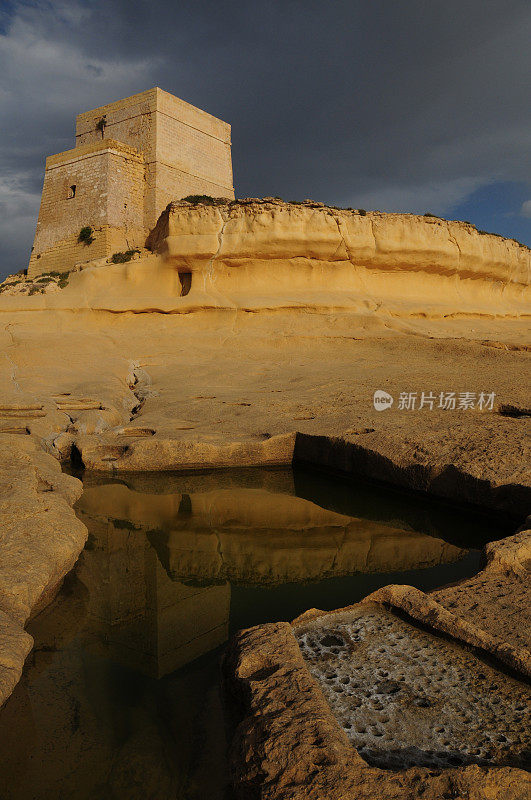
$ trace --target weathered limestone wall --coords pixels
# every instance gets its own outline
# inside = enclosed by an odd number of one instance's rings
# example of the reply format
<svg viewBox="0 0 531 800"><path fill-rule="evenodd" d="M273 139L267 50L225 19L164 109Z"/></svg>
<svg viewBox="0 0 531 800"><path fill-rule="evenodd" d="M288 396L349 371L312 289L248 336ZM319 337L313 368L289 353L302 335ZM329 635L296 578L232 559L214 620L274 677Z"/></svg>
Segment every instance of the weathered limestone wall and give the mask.
<svg viewBox="0 0 531 800"><path fill-rule="evenodd" d="M192 272L192 293L196 287L229 298L240 307L269 307L283 304L323 308L327 305L377 311L383 307L393 314L408 315L488 314L497 316L529 313L530 252L527 247L495 235L482 234L471 224L409 214L366 213L332 208L315 203L291 204L269 199L241 201L214 206L173 203L163 213L147 244L162 256L167 264L182 272Z"/></svg>
<svg viewBox="0 0 531 800"><path fill-rule="evenodd" d="M154 226L160 214L170 201L192 194L202 194L230 198L234 197L231 157L231 131L230 126L204 112L194 108L168 93L157 89L157 138L156 147L157 169L155 212L150 227ZM179 141L179 147L174 146Z"/></svg>
<svg viewBox="0 0 531 800"><path fill-rule="evenodd" d="M499 236L481 233L467 222L453 222L438 218L408 214L373 212L361 214L353 210L337 209L310 202L296 204L266 200L246 200L215 206L174 203L162 216L151 238L151 246L177 266L196 272L209 267L213 256L219 266L235 267L262 262L285 262L297 259L334 264L346 261L372 269L422 272L466 278L482 278L518 284L528 284L531 265L529 248ZM422 275L417 274L417 282L421 285ZM291 272L296 264L290 263Z"/></svg>
<svg viewBox="0 0 531 800"><path fill-rule="evenodd" d="M203 194L233 198L230 126L210 115L159 89L155 88L79 115L76 122L76 148L47 158L40 213L29 268L30 277L52 271L67 272L76 264L100 259L121 251L142 247L146 237L170 201L192 194ZM95 241L89 246L78 242L79 231L87 225L95 230Z"/></svg>
<svg viewBox="0 0 531 800"><path fill-rule="evenodd" d="M83 145L96 143L105 137L118 140L133 147L144 154L146 163L155 159L156 134L155 132L156 90L153 89L80 114L76 116L76 148ZM103 117L107 118L103 136L101 131L96 126Z"/></svg>
<svg viewBox="0 0 531 800"><path fill-rule="evenodd" d="M30 260L29 276L51 271L68 271L78 262L106 257L115 252L141 246L144 240L143 219L143 156L132 147L107 139L52 156L47 159L42 197L34 244ZM85 225L94 228L94 240L90 246L78 241L79 232ZM71 186L76 186L73 197Z"/></svg>
<svg viewBox="0 0 531 800"><path fill-rule="evenodd" d="M146 179L144 225L147 231L155 225L160 214L170 201L192 194L203 194L233 198L230 125L158 88L154 88L139 94L78 115L76 119L76 144L80 145L101 140L102 134L95 125L104 117L106 121L104 134L134 147L145 155Z"/></svg>

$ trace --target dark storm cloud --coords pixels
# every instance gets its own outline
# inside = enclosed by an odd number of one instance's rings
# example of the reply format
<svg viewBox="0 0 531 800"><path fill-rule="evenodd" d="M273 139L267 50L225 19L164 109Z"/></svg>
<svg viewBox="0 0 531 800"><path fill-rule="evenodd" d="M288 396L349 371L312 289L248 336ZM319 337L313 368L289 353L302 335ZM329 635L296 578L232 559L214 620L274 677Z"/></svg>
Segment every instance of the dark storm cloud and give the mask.
<svg viewBox="0 0 531 800"><path fill-rule="evenodd" d="M233 159L237 196L276 194L288 199L310 197L338 204L445 213L480 187L495 182L527 181L530 176L529 42L531 31L531 8L527 0L456 0L448 2L411 0L333 1L235 2L53 2L11 4L0 18L0 187L1 261L11 267L24 265L31 242L45 155L72 146L74 115L81 111L157 85L233 124Z"/></svg>

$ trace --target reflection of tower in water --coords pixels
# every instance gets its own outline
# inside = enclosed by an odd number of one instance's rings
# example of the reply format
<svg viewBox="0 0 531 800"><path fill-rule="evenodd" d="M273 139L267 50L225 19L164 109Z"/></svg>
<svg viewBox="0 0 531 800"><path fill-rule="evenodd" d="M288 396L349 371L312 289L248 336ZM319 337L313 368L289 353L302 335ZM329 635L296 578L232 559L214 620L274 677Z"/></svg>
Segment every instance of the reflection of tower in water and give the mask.
<svg viewBox="0 0 531 800"><path fill-rule="evenodd" d="M119 521L103 521L82 515L90 531L90 549L85 552L78 574L89 590L88 614L92 631L110 658L132 669L154 677L160 677L173 671L225 642L227 638L230 607L230 585L226 582L220 585L201 587L172 580L162 566L155 550L142 530L132 530L121 525Z"/></svg>
<svg viewBox="0 0 531 800"><path fill-rule="evenodd" d="M121 483L86 487L77 509L90 531L90 541L77 574L90 591L89 615L93 632L112 660L154 677L163 676L222 644L228 636L231 591L229 583L266 586L299 581L308 582L360 572L382 572L428 567L457 560L464 551L441 540L410 529L405 523L362 519L333 512L292 494L240 487L187 493L151 494L133 491Z"/></svg>

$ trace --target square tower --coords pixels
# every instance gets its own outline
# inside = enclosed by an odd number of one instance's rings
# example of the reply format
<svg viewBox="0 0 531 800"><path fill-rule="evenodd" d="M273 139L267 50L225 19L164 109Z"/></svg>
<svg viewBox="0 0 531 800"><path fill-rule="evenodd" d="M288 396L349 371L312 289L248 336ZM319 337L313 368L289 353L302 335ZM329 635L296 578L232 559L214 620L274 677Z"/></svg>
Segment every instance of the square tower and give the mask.
<svg viewBox="0 0 531 800"><path fill-rule="evenodd" d="M154 227L161 213L171 201L193 194L203 194L218 197L234 198L231 152L231 126L207 113L158 88L153 89L78 115L76 119L76 146L97 142L109 137L131 146L143 154L145 167L144 225L146 233Z"/></svg>
<svg viewBox="0 0 531 800"><path fill-rule="evenodd" d="M169 202L195 193L233 199L230 125L158 88L79 114L76 119L76 148L47 158L41 205L29 268L29 276L51 271L68 271L76 264L112 255L116 252L142 247L150 231ZM78 241L83 227L93 228L91 244Z"/></svg>

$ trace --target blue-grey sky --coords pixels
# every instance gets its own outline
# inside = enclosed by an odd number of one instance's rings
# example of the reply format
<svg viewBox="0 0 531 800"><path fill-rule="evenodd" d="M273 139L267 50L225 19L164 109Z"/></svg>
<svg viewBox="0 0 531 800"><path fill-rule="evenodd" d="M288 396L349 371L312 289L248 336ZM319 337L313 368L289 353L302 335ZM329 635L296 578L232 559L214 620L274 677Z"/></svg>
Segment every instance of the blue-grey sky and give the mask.
<svg viewBox="0 0 531 800"><path fill-rule="evenodd" d="M511 236L531 246L531 4L526 0L330 0L238 0L181 2L177 0L41 0L24 2L0 0L0 277L27 265L39 203L45 156L73 146L75 114L157 85L231 123L236 197L276 195L289 199L311 198L333 204L373 209L429 212L470 221L484 229Z"/></svg>

